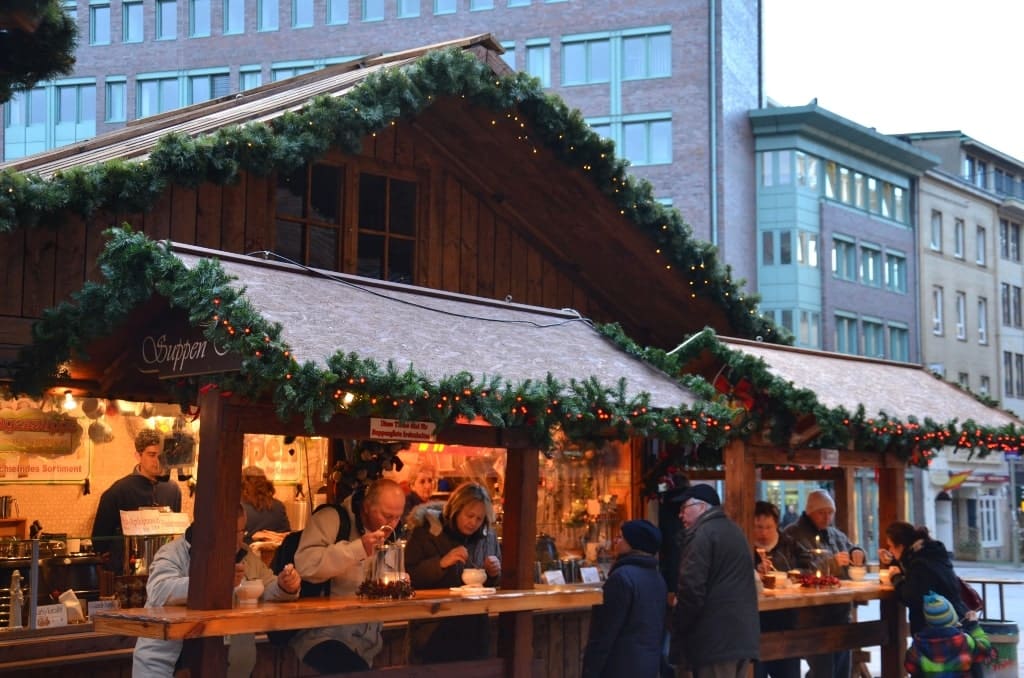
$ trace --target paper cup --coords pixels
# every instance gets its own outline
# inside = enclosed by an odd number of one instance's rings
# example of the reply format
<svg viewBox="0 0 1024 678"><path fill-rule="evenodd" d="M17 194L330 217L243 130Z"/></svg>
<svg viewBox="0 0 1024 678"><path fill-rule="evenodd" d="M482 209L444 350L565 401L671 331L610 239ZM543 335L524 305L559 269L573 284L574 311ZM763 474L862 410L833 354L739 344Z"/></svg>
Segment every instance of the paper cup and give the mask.
<svg viewBox="0 0 1024 678"><path fill-rule="evenodd" d="M69 538L67 541L67 552L72 554L81 552L81 540L78 538Z"/></svg>

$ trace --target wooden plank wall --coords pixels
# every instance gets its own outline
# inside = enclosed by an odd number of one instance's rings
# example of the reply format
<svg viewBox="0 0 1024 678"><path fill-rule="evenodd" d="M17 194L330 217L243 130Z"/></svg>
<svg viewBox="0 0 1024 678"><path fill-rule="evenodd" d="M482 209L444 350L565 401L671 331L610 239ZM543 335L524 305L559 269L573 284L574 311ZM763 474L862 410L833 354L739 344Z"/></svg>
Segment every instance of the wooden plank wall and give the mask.
<svg viewBox="0 0 1024 678"><path fill-rule="evenodd" d="M348 165L345 204L355 205L359 187L354 179L364 169L379 173L393 169L396 173L421 177L420 231L416 261L416 283L423 286L484 297L555 308L573 308L590 317L608 321L586 290L573 278L569 262L555 261L542 247L527 238L514 210L503 208L504 196L490 196L459 168L452 166L408 125L400 123L366 140L362 153L356 157L332 153L330 160ZM128 224L155 239L166 239L239 253L274 249L274 178L243 174L237 182L226 186L169 187L150 211L142 214L98 213L84 219L73 215L60 224L0 234L0 360L14 358L18 347L30 341L30 324L47 309L70 297L87 279L98 280L96 260L105 243L103 232L110 226ZM355 256L345 255L344 266L354 272ZM345 235L347 245L356 243L351 231ZM348 209L347 218L354 221L356 210Z"/></svg>

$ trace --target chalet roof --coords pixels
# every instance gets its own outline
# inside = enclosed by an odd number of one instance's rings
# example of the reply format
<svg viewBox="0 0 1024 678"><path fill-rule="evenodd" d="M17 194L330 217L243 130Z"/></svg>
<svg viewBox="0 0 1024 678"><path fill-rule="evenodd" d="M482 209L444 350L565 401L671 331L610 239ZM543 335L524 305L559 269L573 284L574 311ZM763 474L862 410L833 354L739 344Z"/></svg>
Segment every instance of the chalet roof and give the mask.
<svg viewBox="0 0 1024 678"><path fill-rule="evenodd" d="M464 370L476 377L500 375L507 382L544 381L549 374L563 383L595 377L609 385L624 377L629 398L648 392L652 407L691 407L698 398L663 372L630 355L597 332L590 322L573 312L503 302L341 274L216 252L221 268L237 280L237 287L265 320L282 325L282 339L299 363L311 361L326 370L328 358L337 352L353 352L384 365L391 361L400 371L410 367L436 381ZM189 269L210 253L195 248L178 248L175 253Z"/></svg>
<svg viewBox="0 0 1024 678"><path fill-rule="evenodd" d="M800 388L813 391L821 403L831 408L842 407L853 413L862 404L869 417L881 413L904 420L911 416L921 421L928 417L937 422L945 422L955 419L961 422L972 421L981 426L997 428L1012 424L1019 427L1023 423L1012 415L984 404L968 393L917 365L818 351L773 345L739 339L720 337L720 341L730 349L760 358L767 364L768 371Z"/></svg>
<svg viewBox="0 0 1024 678"><path fill-rule="evenodd" d="M488 33L392 53L371 55L213 100L132 121L123 128L88 140L1 164L0 168L36 173L44 178L71 167L103 162L114 158L138 161L146 159L161 137L175 132L195 137L229 125L258 121L265 122L279 117L286 112L299 110L317 95L342 96L375 72L411 63L428 52L449 47L470 48L477 46L501 54L504 50ZM509 70L500 59L488 64L497 72Z"/></svg>

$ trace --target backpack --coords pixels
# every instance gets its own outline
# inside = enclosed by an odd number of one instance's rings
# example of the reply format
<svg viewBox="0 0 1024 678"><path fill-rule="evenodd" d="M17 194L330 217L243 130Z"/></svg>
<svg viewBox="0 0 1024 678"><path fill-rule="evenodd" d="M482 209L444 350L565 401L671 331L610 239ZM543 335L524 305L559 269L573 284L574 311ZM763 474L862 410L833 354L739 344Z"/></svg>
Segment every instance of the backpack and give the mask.
<svg viewBox="0 0 1024 678"><path fill-rule="evenodd" d="M297 530L289 533L282 541L271 562L270 567L274 574L279 574L286 564L293 563L302 535L303 530ZM313 514L329 507L337 511L339 518L339 527L335 542L348 538L351 528L351 519L348 511L338 504L323 504L315 509ZM328 597L330 593L330 579L320 583L313 583L302 579L300 587L299 598L316 597ZM281 646L286 645L299 630L285 630L283 631L269 631L267 635L271 643Z"/></svg>

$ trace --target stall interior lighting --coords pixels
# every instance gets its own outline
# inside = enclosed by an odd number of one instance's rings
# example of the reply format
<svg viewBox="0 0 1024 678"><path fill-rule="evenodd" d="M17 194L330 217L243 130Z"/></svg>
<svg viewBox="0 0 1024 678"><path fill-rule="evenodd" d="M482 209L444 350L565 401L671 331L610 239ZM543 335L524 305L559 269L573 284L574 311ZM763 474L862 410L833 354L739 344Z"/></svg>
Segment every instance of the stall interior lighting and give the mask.
<svg viewBox="0 0 1024 678"><path fill-rule="evenodd" d="M64 392L63 407L66 411L70 411L75 409L77 407L77 403L70 390L65 390Z"/></svg>

